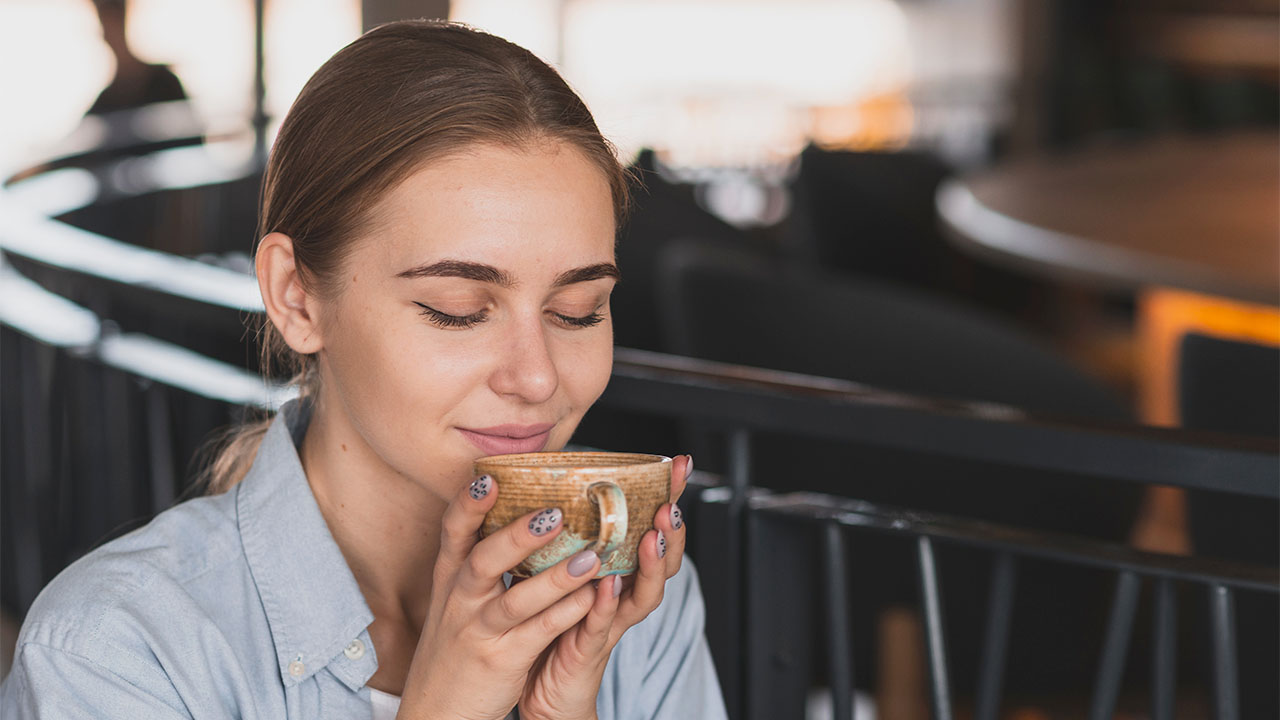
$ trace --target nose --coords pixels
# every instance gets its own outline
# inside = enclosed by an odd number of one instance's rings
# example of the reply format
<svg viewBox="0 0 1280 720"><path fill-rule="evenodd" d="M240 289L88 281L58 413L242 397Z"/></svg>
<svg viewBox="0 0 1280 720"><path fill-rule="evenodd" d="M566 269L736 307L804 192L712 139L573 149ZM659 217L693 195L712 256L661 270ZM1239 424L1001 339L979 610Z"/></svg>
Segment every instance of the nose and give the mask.
<svg viewBox="0 0 1280 720"><path fill-rule="evenodd" d="M495 370L490 377L490 385L494 392L500 395L513 397L530 404L542 403L553 397L558 387L558 373L548 341L547 332L540 318L523 319L511 329L509 340Z"/></svg>

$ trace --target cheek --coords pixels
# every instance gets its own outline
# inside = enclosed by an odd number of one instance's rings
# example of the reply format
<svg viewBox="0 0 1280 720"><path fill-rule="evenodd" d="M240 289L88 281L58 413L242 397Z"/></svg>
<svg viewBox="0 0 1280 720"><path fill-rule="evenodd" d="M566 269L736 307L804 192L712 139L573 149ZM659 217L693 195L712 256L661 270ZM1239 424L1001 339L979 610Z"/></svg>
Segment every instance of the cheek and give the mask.
<svg viewBox="0 0 1280 720"><path fill-rule="evenodd" d="M613 356L612 332L600 327L590 341L576 344L564 354L565 361L561 363L561 382L565 386L574 410L580 414L585 413L605 389L611 375Z"/></svg>
<svg viewBox="0 0 1280 720"><path fill-rule="evenodd" d="M408 320L403 315L382 317L367 313L357 318L349 317L326 338L335 391L349 410L354 425L362 429L367 441L384 453L401 454L405 442L420 443L431 435L439 421L466 391L476 372L475 364L465 361L465 353Z"/></svg>
<svg viewBox="0 0 1280 720"><path fill-rule="evenodd" d="M482 349L457 342L454 338L410 327L379 340L377 367L367 371L376 374L379 387L375 390L394 425L414 424L417 428L412 434L419 436L444 420L451 410L459 405L485 376Z"/></svg>

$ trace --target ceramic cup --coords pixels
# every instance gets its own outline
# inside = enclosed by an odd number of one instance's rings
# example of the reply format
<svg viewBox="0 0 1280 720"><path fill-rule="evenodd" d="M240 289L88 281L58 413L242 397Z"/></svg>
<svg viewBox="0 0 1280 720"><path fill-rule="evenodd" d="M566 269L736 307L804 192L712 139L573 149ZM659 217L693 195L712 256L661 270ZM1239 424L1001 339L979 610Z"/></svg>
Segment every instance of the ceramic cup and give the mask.
<svg viewBox="0 0 1280 720"><path fill-rule="evenodd" d="M485 518L480 532L485 537L528 513L558 507L563 513L563 531L551 542L510 571L514 576L529 577L587 548L595 551L603 561L597 576L634 573L638 567L638 544L652 525L657 510L670 499L672 458L658 455L605 452L542 452L488 456L474 462L476 476L487 474L496 479L499 497Z"/></svg>

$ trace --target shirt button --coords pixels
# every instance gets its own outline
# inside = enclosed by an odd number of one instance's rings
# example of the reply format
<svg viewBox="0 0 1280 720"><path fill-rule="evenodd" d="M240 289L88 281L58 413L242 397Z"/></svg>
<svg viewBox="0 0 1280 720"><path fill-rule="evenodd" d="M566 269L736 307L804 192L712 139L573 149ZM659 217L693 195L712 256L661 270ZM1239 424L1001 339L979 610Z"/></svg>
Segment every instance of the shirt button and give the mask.
<svg viewBox="0 0 1280 720"><path fill-rule="evenodd" d="M304 675L306 670L305 665L301 662L296 660L289 663L288 667L288 671L291 676L295 678L298 678Z"/></svg>
<svg viewBox="0 0 1280 720"><path fill-rule="evenodd" d="M362 658L365 652L365 647L363 642L359 638L355 638L344 650L345 656L351 660L358 660Z"/></svg>

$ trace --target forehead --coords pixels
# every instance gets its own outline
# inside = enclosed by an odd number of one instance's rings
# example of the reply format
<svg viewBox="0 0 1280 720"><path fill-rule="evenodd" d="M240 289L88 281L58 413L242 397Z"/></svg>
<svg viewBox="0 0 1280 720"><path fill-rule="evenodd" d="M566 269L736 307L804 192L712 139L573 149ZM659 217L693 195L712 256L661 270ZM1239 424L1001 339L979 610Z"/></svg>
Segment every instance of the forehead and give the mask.
<svg viewBox="0 0 1280 720"><path fill-rule="evenodd" d="M550 272L563 266L612 261L615 222L611 191L605 174L578 149L558 141L515 148L496 145L478 145L423 165L380 198L372 213L371 253L358 253L385 265L417 264L444 257L489 263L519 275L542 265Z"/></svg>

